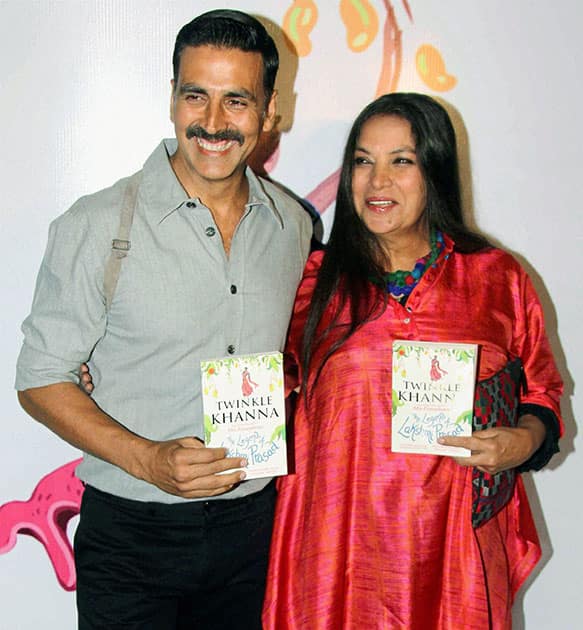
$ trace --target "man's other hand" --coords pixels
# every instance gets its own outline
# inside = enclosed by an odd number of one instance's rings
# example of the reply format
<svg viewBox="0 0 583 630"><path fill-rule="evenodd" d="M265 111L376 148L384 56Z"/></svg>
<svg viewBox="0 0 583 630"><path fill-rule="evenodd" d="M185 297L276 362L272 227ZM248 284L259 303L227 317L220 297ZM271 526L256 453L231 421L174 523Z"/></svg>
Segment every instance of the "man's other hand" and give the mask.
<svg viewBox="0 0 583 630"><path fill-rule="evenodd" d="M240 469L247 466L247 461L238 457L226 457L226 448L208 448L198 439L192 436L163 442L150 442L140 456L141 478L167 492L188 499L214 496L228 491L245 478L246 474ZM217 474L225 471L234 471L226 474Z"/></svg>

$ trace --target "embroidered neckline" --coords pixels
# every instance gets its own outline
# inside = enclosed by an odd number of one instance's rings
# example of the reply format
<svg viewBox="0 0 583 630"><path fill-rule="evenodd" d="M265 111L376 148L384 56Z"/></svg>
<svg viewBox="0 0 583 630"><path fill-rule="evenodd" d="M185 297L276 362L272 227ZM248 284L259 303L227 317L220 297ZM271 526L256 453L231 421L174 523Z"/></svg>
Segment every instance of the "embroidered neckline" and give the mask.
<svg viewBox="0 0 583 630"><path fill-rule="evenodd" d="M418 283L420 279L427 269L435 265L437 259L445 247L443 235L440 230L432 229L430 235L430 252L417 260L412 270L407 271L401 270L396 270L385 274L379 279L371 279L372 282L385 289L391 296L400 301L407 298Z"/></svg>

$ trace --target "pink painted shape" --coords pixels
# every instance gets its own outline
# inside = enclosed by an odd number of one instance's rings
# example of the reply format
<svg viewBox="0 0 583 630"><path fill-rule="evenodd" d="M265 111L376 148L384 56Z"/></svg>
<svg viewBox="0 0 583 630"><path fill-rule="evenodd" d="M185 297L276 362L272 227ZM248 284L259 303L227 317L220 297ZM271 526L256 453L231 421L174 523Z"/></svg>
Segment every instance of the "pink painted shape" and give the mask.
<svg viewBox="0 0 583 630"><path fill-rule="evenodd" d="M76 575L72 547L68 538L66 528L70 519L79 513L84 487L80 480L76 478L74 472L81 459L77 459L49 473L39 481L28 501L13 501L0 506L0 554L9 552L16 544L18 534L31 535L43 544L55 571L58 581L65 590L72 591L76 586Z"/></svg>
<svg viewBox="0 0 583 630"><path fill-rule="evenodd" d="M280 153L279 144L264 164L265 172L269 173L275 168L278 162Z"/></svg>
<svg viewBox="0 0 583 630"><path fill-rule="evenodd" d="M321 182L321 183L304 198L311 203L321 215L328 209L335 200L340 176L340 169L338 169Z"/></svg>

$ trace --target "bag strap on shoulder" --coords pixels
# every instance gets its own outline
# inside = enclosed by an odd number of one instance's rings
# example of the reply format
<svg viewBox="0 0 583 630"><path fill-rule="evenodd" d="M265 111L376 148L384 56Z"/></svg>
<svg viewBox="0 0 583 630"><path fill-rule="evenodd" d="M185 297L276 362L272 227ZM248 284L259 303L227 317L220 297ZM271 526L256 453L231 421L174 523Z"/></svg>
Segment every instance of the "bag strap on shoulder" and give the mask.
<svg viewBox="0 0 583 630"><path fill-rule="evenodd" d="M110 255L105 266L103 290L105 298L106 311L109 311L115 292L121 268L121 262L127 255L131 247L130 234L136 205L138 189L141 176L141 170L130 177L127 182L120 212L120 221L117 238L113 239Z"/></svg>

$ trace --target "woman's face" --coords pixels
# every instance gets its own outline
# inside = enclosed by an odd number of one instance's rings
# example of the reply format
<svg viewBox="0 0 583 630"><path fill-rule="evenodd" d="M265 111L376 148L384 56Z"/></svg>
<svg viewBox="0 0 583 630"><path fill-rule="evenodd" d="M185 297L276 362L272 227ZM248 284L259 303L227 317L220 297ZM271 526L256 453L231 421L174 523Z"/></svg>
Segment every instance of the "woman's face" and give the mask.
<svg viewBox="0 0 583 630"><path fill-rule="evenodd" d="M370 118L363 126L355 149L352 182L353 199L357 213L372 233L376 234L384 248L388 250L394 245L406 240L421 238L427 240L427 228L423 217L426 203L426 192L424 179L417 159L415 143L409 122L402 118L392 115L381 115Z"/></svg>

